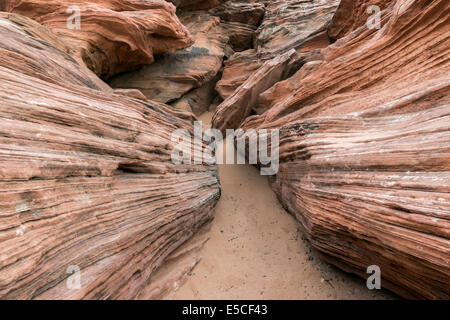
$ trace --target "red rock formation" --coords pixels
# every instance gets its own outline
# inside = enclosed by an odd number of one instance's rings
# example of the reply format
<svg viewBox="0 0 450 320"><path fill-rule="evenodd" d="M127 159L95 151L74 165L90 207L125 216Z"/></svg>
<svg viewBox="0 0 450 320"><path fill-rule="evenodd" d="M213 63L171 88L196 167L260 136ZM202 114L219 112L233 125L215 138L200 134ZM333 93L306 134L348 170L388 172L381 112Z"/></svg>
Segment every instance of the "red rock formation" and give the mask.
<svg viewBox="0 0 450 320"><path fill-rule="evenodd" d="M215 85L220 78L220 72L213 79L206 83L202 86L198 88L193 89L171 104L176 109L185 111L192 112L196 115L199 116L208 111L212 106L217 98L219 98L215 90Z"/></svg>
<svg viewBox="0 0 450 320"><path fill-rule="evenodd" d="M82 59L90 69L103 78L108 78L115 74L133 69L143 65L152 63L155 55L174 52L193 44L187 29L180 22L175 13L175 6L163 0L128 0L124 1L112 0L91 1L79 0L58 1L54 0L6 0L3 10L27 16L46 26L63 39L76 51L73 55L81 61ZM66 11L73 6L77 6L80 14L80 29L75 28L68 21L73 13Z"/></svg>
<svg viewBox="0 0 450 320"><path fill-rule="evenodd" d="M136 95L132 92L120 92L116 94L68 54L67 45L47 29L29 19L16 15L0 13L0 88L0 299L111 299L136 298L148 286L150 277L168 255L212 218L212 212L220 194L216 166L188 165L176 165L171 162L171 154L174 144L169 138L175 129L191 128L192 114L174 111L164 104L127 97ZM81 269L81 289L70 288L66 285L71 265Z"/></svg>
<svg viewBox="0 0 450 320"><path fill-rule="evenodd" d="M377 6L382 11L395 2L394 0L341 0L337 11L331 23L328 27L328 35L333 41L343 37L359 27L364 25L367 23L369 16L374 14L374 12L370 10L370 6ZM386 19L391 10L389 10L382 13L380 17Z"/></svg>
<svg viewBox="0 0 450 320"><path fill-rule="evenodd" d="M257 2L228 1L210 12L215 15L221 17L222 26L228 34L230 38L229 44L230 44L234 51L238 52L253 48L257 28L261 22L265 12L265 8L264 4Z"/></svg>
<svg viewBox="0 0 450 320"><path fill-rule="evenodd" d="M175 6L181 10L187 11L206 10L213 8L214 8L219 5L226 0L167 0L170 2L174 3Z"/></svg>
<svg viewBox="0 0 450 320"><path fill-rule="evenodd" d="M230 60L226 61L222 79L218 82L216 87L218 92L225 100L218 108L213 120L213 125L221 130L237 128L245 118L253 112L262 113L270 106L271 100L277 97L268 89L289 77L305 63L321 59L317 49L329 46L330 42L325 29L326 24L330 21L337 6L337 1L320 1L312 3L305 3L301 1L292 1L287 3L271 2L267 3L267 11L261 25L257 31L255 40L256 48L234 54ZM264 77L264 91L259 85L256 91L251 82L257 81L252 74L265 74L268 62L286 54L290 50L295 50L295 55L290 55L291 61L284 63L278 67L273 66L275 77ZM250 95L254 98L249 104L246 98L240 103L234 103L237 91L242 97ZM287 88L284 84L281 88Z"/></svg>
<svg viewBox="0 0 450 320"><path fill-rule="evenodd" d="M270 89L271 99L266 99L266 112L248 118L241 126L244 130L259 128L281 128L280 155L280 172L270 181L284 207L296 216L313 246L324 254L326 259L345 270L367 278L367 266L377 265L381 268L382 286L408 298L450 298L450 64L449 44L450 4L445 0L398 0L386 9L381 30L368 30L360 16L348 26L335 18L334 24L344 26L336 35L347 34L322 52L322 57L306 64L292 77ZM339 12L336 17L351 16L353 12ZM340 10L346 10L347 6L341 6Z"/></svg>
<svg viewBox="0 0 450 320"><path fill-rule="evenodd" d="M261 21L265 11L265 6L257 1L222 1L222 3L211 1L196 1L192 2L174 1L180 10L179 16L182 23L187 27L196 42L189 48L175 53L159 56L154 64L144 67L137 71L119 75L113 78L109 82L114 88L131 88L140 90L150 99L165 103L169 103L176 108L191 111L198 115L208 110L217 95L215 88L216 83L220 79L223 62L236 51L243 51L253 47L257 28Z"/></svg>
<svg viewBox="0 0 450 320"><path fill-rule="evenodd" d="M207 96L215 96L214 86L216 81L210 86L211 81L215 79L222 67L223 59L226 54L228 38L221 26L219 18L204 12L189 12L181 15L180 19L187 27L195 39L193 46L175 53L158 57L157 61L151 65L146 66L137 71L116 76L109 81L114 88L129 88L138 89L143 92L146 97L153 100L165 103L175 102L193 89L204 88L200 90L206 94L200 94L204 99L205 106L193 108L205 112L209 106Z"/></svg>
<svg viewBox="0 0 450 320"><path fill-rule="evenodd" d="M175 6L159 0L42 1L36 0L8 0L0 3L0 9L25 14L53 30L18 15L0 14L0 131L0 298L156 298L172 286L174 274L183 273L199 260L183 255L198 245L196 241L187 248L178 248L209 220L220 192L215 166L175 165L169 159L174 143L169 138L174 129L190 129L193 115L185 110L200 114L218 99L213 88L222 73L222 61L236 51L226 63L216 91L224 98L213 119L216 128L280 129L280 170L270 183L284 207L296 217L309 240L333 265L366 278L368 265L381 267L382 286L408 298L450 298L450 68L449 42L450 6L447 0L344 0L329 0L307 1L239 0L174 0L186 29L175 15ZM366 24L369 4L382 8L382 30L368 30ZM82 30L67 29L68 5L79 5L82 16ZM69 290L66 283L69 265L81 268L82 290ZM100 80L89 68L103 78L150 63L160 54L153 65L111 80L119 89L113 90ZM172 264L187 259L182 268L156 271L167 256ZM175 50L190 46L189 28L195 41L194 46L174 54ZM171 102L173 107L150 101L137 88L156 101Z"/></svg>
<svg viewBox="0 0 450 320"><path fill-rule="evenodd" d="M246 24L235 22L223 22L222 26L226 32L230 37L229 43L233 50L237 52L244 51L253 47L254 36L256 31L256 27Z"/></svg>
<svg viewBox="0 0 450 320"><path fill-rule="evenodd" d="M258 27L261 22L265 12L265 4L255 1L250 1L244 2L244 0L233 0L226 2L212 10L212 13L220 17L222 21L229 22L233 22Z"/></svg>
<svg viewBox="0 0 450 320"><path fill-rule="evenodd" d="M252 110L258 106L260 95L274 84L281 80L285 74L291 58L295 53L295 49L292 50L264 63L261 68L250 76L246 82L242 85L228 98L218 106L212 120L213 127L218 129L225 133L226 129L236 129L247 117L251 115Z"/></svg>
<svg viewBox="0 0 450 320"><path fill-rule="evenodd" d="M329 40L324 32L336 9L339 1L335 1L325 0L306 2L302 0L290 0L288 1L266 1L266 12L263 20L256 33L254 48L246 51L235 53L225 64L223 75L222 79L218 82L216 88L221 97L225 99L231 95L234 91L248 79L250 75L261 67L264 62L269 60L292 49L296 49L300 53L319 48L328 46ZM314 43L311 47L311 41Z"/></svg>

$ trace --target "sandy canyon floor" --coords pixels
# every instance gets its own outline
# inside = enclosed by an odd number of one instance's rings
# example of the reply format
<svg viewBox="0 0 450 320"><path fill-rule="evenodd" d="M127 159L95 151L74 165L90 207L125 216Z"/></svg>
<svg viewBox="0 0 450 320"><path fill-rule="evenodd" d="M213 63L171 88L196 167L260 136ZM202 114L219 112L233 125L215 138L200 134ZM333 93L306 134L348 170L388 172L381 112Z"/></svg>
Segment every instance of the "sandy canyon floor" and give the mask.
<svg viewBox="0 0 450 320"><path fill-rule="evenodd" d="M174 292L168 295L165 299L391 299L396 297L387 291L368 291L364 280L345 273L319 259L303 236L295 219L282 208L269 186L266 177L260 175L259 170L249 165L219 165L219 172L223 190L221 199L216 209L215 218L212 224L208 240L201 252L202 259L189 275L184 283ZM212 113L206 113L201 118L205 127L209 125Z"/></svg>

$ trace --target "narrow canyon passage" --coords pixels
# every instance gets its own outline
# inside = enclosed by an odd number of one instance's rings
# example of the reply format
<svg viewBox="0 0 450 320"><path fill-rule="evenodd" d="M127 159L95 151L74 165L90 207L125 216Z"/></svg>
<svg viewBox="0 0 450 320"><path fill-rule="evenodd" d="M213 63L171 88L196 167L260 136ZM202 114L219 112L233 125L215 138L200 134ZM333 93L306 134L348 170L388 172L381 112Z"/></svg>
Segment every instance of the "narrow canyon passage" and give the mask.
<svg viewBox="0 0 450 320"><path fill-rule="evenodd" d="M347 274L320 260L303 237L298 227L297 221L282 208L269 186L266 177L260 175L259 170L249 165L219 165L219 171L222 187L222 197L217 206L208 241L201 252L202 259L178 290L166 297L168 299L385 299L394 298L391 294L384 291L370 291L366 288L365 281ZM204 126L208 127L212 114L208 112L201 117Z"/></svg>
<svg viewBox="0 0 450 320"><path fill-rule="evenodd" d="M450 21L450 1L442 0L66 0L1 0L0 5L0 249L0 300L302 299L450 299ZM271 182L251 165L216 165L208 155L201 161L197 139L181 139L202 133L194 122L200 116L205 128L243 130L245 137L265 138L264 130L279 130L279 140L271 134L270 145L279 151L279 170ZM366 286L368 266L375 267L373 278L381 279L382 290L370 291ZM262 164L267 150L254 142L247 145L257 153Z"/></svg>

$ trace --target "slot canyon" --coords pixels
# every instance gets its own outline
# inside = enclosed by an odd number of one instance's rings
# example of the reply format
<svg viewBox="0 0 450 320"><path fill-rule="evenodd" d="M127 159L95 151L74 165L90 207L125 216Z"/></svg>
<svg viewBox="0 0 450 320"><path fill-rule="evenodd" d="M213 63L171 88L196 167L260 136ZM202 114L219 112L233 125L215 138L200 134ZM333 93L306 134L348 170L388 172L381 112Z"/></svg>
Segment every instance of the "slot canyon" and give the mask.
<svg viewBox="0 0 450 320"><path fill-rule="evenodd" d="M0 0L0 299L190 300L197 299L450 299L450 1L444 0L22 0ZM173 156L178 144L173 132L197 133L193 124L202 121L203 138L233 130L240 133L277 131L279 139L267 141L279 163L273 175L263 175L261 155L254 163L238 164L204 161L174 161ZM222 141L214 140L214 159L225 159L228 152L243 143L246 161L252 148L251 136L237 134ZM369 268L375 266L381 271L381 290L368 289ZM73 270L79 273L79 288L69 288ZM205 150L212 146L203 140L188 150Z"/></svg>

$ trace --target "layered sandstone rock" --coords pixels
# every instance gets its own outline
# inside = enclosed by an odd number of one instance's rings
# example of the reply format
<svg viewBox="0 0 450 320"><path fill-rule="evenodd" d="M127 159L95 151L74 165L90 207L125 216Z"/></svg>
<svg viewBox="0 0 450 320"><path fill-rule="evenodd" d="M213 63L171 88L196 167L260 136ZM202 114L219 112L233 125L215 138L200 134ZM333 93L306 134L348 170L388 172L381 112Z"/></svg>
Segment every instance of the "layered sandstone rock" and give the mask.
<svg viewBox="0 0 450 320"><path fill-rule="evenodd" d="M144 67L137 71L119 75L108 81L114 88L129 88L141 90L150 99L169 104L178 109L191 111L198 115L208 110L217 96L215 88L217 82L221 79L223 62L236 51L243 51L253 48L257 29L265 13L265 5L256 1L235 0L231 1L213 2L193 2L173 1L178 6L180 20L187 27L195 41L192 46L176 53L166 54L158 56L154 64Z"/></svg>
<svg viewBox="0 0 450 320"><path fill-rule="evenodd" d="M199 116L213 108L214 102L219 98L215 89L215 85L220 78L220 72L213 79L206 83L202 86L198 88L193 89L171 104L175 109L182 110L194 113L195 115Z"/></svg>
<svg viewBox="0 0 450 320"><path fill-rule="evenodd" d="M191 131L193 116L189 113L175 112L169 106L146 100L131 90L114 93L86 67L78 63L69 53L68 46L47 29L29 19L11 14L0 14L0 88L0 297L4 299L117 299L138 297L148 285L153 273L172 252L212 218L212 213L220 193L216 166L190 165L176 165L170 160L174 143L170 139L173 130L184 128ZM81 288L72 287L78 283L68 276L76 270L80 270Z"/></svg>
<svg viewBox="0 0 450 320"><path fill-rule="evenodd" d="M211 9L216 7L226 0L168 0L168 1L173 3L180 11L187 11L206 10Z"/></svg>
<svg viewBox="0 0 450 320"><path fill-rule="evenodd" d="M265 4L258 2L247 2L237 0L233 1L227 1L210 12L221 18L222 26L228 34L230 38L230 45L232 46L233 50L238 52L253 48L257 29L260 24L265 13Z"/></svg>
<svg viewBox="0 0 450 320"><path fill-rule="evenodd" d="M255 40L255 48L234 54L225 64L223 76L216 86L217 91L225 101L218 108L213 120L214 127L224 130L237 128L247 116L253 113L262 113L268 109L272 99L276 97L269 89L288 78L306 63L322 59L319 49L329 46L330 41L325 28L330 21L337 7L338 1L318 1L312 2L294 1L286 2L268 1L266 5L266 14L256 33ZM275 76L265 76L267 65L287 55L292 49L296 54L289 54L289 61L278 66L273 66ZM237 92L243 97L252 95L251 103L245 97L241 103L235 102ZM255 86L253 82L263 81L265 86ZM255 74L261 74L259 80L255 79Z"/></svg>
<svg viewBox="0 0 450 320"><path fill-rule="evenodd" d="M219 16L222 20L226 22L234 22L248 25L257 27L259 26L265 13L265 6L263 2L254 1L248 0L232 0L226 2L212 10L212 14Z"/></svg>
<svg viewBox="0 0 450 320"><path fill-rule="evenodd" d="M236 22L225 22L221 24L225 31L229 36L230 39L229 42L230 45L234 51L239 52L244 51L253 47L254 38L257 28L254 26L242 23Z"/></svg>
<svg viewBox="0 0 450 320"><path fill-rule="evenodd" d="M343 269L367 278L366 269L372 264L381 268L382 286L408 298L450 298L450 63L449 44L450 4L445 0L397 0L384 7L382 29L368 30L359 10L349 26L338 17L351 16L353 12L344 12L348 6L341 6L333 24L342 26L334 34L341 38L321 52L321 57L309 61L294 75L270 89L264 96L266 112L248 117L241 126L244 130L277 128L281 129L280 156L280 171L271 181L272 186L286 209L296 216L313 246L324 254L325 258Z"/></svg>
<svg viewBox="0 0 450 320"><path fill-rule="evenodd" d="M221 97L225 99L231 95L234 91L248 79L251 74L257 70L267 61L294 48L299 53L303 53L330 45L325 30L340 2L336 0L304 1L300 0L289 0L287 1L265 1L265 14L261 24L256 32L254 48L242 52L238 52L225 62L223 77L217 84L216 88Z"/></svg>
<svg viewBox="0 0 450 320"><path fill-rule="evenodd" d="M151 65L146 66L137 71L120 75L111 79L110 84L116 88L126 88L139 89L147 98L164 103L174 102L190 91L206 85L214 79L222 68L223 59L226 54L226 50L228 39L221 26L219 18L204 12L184 13L180 19L190 31L196 41L191 47L174 53L161 56Z"/></svg>
<svg viewBox="0 0 450 320"><path fill-rule="evenodd" d="M213 127L218 129L225 133L226 129L236 129L252 112L259 104L259 96L273 85L282 79L286 72L290 60L295 53L294 49L288 52L264 63L261 68L250 76L246 82L242 85L228 98L218 106L212 120Z"/></svg>
<svg viewBox="0 0 450 320"><path fill-rule="evenodd" d="M192 40L187 30L180 22L175 13L175 8L172 4L162 0L128 0L124 1L110 0L93 1L77 0L60 1L54 0L6 0L0 10L16 13L30 17L50 29L68 43L74 51L73 56L84 63L99 76L106 79L117 73L131 70L143 65L153 63L155 55L174 52L192 44ZM79 26L74 18L79 13Z"/></svg>
<svg viewBox="0 0 450 320"><path fill-rule="evenodd" d="M450 6L446 0L290 0L286 1L266 0L172 0L182 19L176 18L174 5L158 0L45 1L31 0L10 0L0 3L0 10L17 12L37 20L55 32L19 15L0 15L0 103L0 208L0 298L156 298L175 285L175 280L198 262L197 254L190 254L204 239L175 250L208 221L220 193L215 166L175 165L170 160L172 131L182 128L190 130L193 114L200 114L218 101L215 89L225 101L219 105L213 121L215 128L280 129L280 171L270 181L283 206L297 218L310 242L327 260L345 270L367 278L367 267L374 264L381 268L382 286L408 298L450 298L450 91L449 20ZM76 5L81 8L81 30L67 28L67 6ZM380 6L382 30L366 28L370 4ZM68 267L80 267L82 290L68 290ZM114 91L88 69L105 78L156 61L153 65L113 79ZM167 257L175 267L155 271Z"/></svg>
<svg viewBox="0 0 450 320"><path fill-rule="evenodd" d="M392 10L383 11L396 1L392 0L341 0L337 11L332 21L328 27L328 36L334 41L343 37L359 27L371 22L371 17L375 17L379 9L380 11L380 19L387 19L391 11Z"/></svg>

